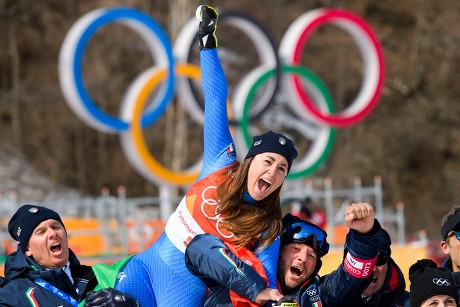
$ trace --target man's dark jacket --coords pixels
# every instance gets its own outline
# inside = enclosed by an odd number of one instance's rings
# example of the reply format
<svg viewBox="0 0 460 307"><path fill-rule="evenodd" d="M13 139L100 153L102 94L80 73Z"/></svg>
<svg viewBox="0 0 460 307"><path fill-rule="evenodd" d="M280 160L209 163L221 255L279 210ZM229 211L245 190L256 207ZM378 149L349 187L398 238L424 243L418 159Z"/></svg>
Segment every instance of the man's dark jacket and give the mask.
<svg viewBox="0 0 460 307"><path fill-rule="evenodd" d="M373 307L397 307L410 306L409 301L409 292L405 291L406 285L405 280L400 268L394 261L390 256L388 263L388 269L387 273L382 289L375 294L368 300L364 301L363 299L357 301L347 306L350 307L358 307L362 306Z"/></svg>
<svg viewBox="0 0 460 307"><path fill-rule="evenodd" d="M460 272L453 272L453 266L452 261L450 257L446 258L441 265L441 267L444 267L450 270L457 287L457 291L460 298Z"/></svg>
<svg viewBox="0 0 460 307"><path fill-rule="evenodd" d="M81 265L73 252L69 248L69 256L70 268L75 285L73 285L65 272L61 269L46 269L38 264L31 258L26 256L22 250L18 249L17 251L9 255L5 263L5 278L0 289L0 306L58 306L71 307L72 304L61 298L56 294L38 284L35 280L39 278L70 296L78 302L80 302L85 299L87 292L93 290L98 283L93 271L90 266ZM34 302L39 302L35 305Z"/></svg>
<svg viewBox="0 0 460 307"><path fill-rule="evenodd" d="M249 266L233 255L221 240L214 236L208 234L204 234L195 237L188 245L185 253L187 267L194 275L198 277L209 287L210 291L205 306L222 307L232 306L229 294L229 289L253 301L262 289L267 288L264 280ZM315 276L309 280L298 290L293 293L282 293L293 295L302 307L318 306L327 307L343 307L349 302L355 302L359 299L362 292L370 282L372 274L367 278L356 278L346 271L342 263L336 271L321 277ZM347 250L355 257L359 259L371 259L377 256L379 244L379 234L381 227L376 219L373 228L368 234L362 235L352 229L347 235L346 244Z"/></svg>

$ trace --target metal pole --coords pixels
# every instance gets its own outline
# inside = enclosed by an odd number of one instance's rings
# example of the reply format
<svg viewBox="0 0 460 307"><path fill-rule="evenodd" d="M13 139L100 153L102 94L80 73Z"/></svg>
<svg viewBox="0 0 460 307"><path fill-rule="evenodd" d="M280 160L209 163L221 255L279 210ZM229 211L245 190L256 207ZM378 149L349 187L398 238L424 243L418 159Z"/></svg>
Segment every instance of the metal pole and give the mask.
<svg viewBox="0 0 460 307"><path fill-rule="evenodd" d="M354 179L354 200L355 202L359 202L363 201L362 194L362 182L360 177L358 176L357 175Z"/></svg>
<svg viewBox="0 0 460 307"><path fill-rule="evenodd" d="M327 176L324 180L324 196L326 212L327 217L328 221L327 226L327 231L330 242L333 243L334 241L334 231L336 223L335 224L334 213L333 199L332 188L332 179L328 177Z"/></svg>
<svg viewBox="0 0 460 307"><path fill-rule="evenodd" d="M173 206L172 202L173 196L173 190L171 186L169 185L160 185L159 189L160 203L160 218L165 221L166 221L173 212Z"/></svg>
<svg viewBox="0 0 460 307"><path fill-rule="evenodd" d="M404 207L404 203L402 202L398 202L397 205L397 218L396 216L397 221L397 225L398 243L401 244L405 244L405 224Z"/></svg>
<svg viewBox="0 0 460 307"><path fill-rule="evenodd" d="M119 211L117 209L118 215L118 227L120 236L121 254L122 257L127 257L129 253L126 219L128 214L126 198L126 191L125 186L119 186L117 190L118 196L117 202Z"/></svg>
<svg viewBox="0 0 460 307"><path fill-rule="evenodd" d="M383 225L385 221L383 219L384 215L383 208L383 202L382 185L382 181L380 176L375 176L374 179L374 188L376 212L376 217Z"/></svg>

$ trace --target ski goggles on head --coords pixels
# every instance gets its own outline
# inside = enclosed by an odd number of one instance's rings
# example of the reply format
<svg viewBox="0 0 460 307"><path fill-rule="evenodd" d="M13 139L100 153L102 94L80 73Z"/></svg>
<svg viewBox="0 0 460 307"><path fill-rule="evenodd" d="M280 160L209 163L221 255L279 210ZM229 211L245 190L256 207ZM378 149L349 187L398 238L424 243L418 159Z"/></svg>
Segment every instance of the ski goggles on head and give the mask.
<svg viewBox="0 0 460 307"><path fill-rule="evenodd" d="M290 225L285 228L281 236L281 244L283 245L291 243L302 243L307 245L314 249L318 256L320 258L327 254L329 250L329 245L326 238L328 234L323 230L314 224L304 221L306 222L297 222Z"/></svg>

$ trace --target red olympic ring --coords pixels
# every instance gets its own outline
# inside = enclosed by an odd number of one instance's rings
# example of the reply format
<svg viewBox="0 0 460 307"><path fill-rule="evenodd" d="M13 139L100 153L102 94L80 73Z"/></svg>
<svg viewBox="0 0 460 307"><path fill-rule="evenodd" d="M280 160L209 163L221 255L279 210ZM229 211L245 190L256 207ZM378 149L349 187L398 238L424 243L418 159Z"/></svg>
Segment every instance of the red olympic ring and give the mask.
<svg viewBox="0 0 460 307"><path fill-rule="evenodd" d="M384 62L382 49L376 36L372 30L362 18L347 11L339 9L318 9L307 13L296 20L286 32L285 37L287 37L293 32L291 38L295 36L296 42L293 49L285 47L285 51L290 53L292 57L287 54L287 60L290 65L299 65L303 48L308 38L314 30L326 23L333 23L341 27L351 34L357 43L363 58L364 65L368 68L363 77L364 81L361 87L361 90L356 99L348 109L343 112L336 114L330 114L322 112L311 100L303 88L299 77L294 75L290 76L290 80L293 81L294 89L293 94L296 99L301 101L308 111L312 114L315 119L321 123L337 127L355 124L369 114L375 107L380 96L384 80ZM304 27L299 36L298 34L299 27ZM280 48L283 53L283 41ZM291 46L287 41L287 45Z"/></svg>

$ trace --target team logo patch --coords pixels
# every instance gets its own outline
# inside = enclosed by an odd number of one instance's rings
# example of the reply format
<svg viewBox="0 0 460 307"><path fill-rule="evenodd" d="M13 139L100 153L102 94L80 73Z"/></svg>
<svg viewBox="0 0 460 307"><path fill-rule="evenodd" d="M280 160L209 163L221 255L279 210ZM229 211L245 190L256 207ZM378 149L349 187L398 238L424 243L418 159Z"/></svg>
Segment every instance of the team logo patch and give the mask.
<svg viewBox="0 0 460 307"><path fill-rule="evenodd" d="M254 142L254 146L253 144L254 147L260 145L262 142L262 140L261 140Z"/></svg>
<svg viewBox="0 0 460 307"><path fill-rule="evenodd" d="M307 290L308 297L309 296L313 296L317 294L317 293L316 289L310 289L312 290Z"/></svg>
<svg viewBox="0 0 460 307"><path fill-rule="evenodd" d="M235 154L235 148L234 144L230 144L227 148L227 155L230 156L234 154Z"/></svg>
<svg viewBox="0 0 460 307"><path fill-rule="evenodd" d="M313 302L312 307L322 307L322 305L320 301L314 303Z"/></svg>
<svg viewBox="0 0 460 307"><path fill-rule="evenodd" d="M450 283L447 279L441 278L434 278L433 281L433 283L439 286L449 286L450 284Z"/></svg>
<svg viewBox="0 0 460 307"><path fill-rule="evenodd" d="M22 231L21 227L19 227L18 226L17 231L16 233L19 238Z"/></svg>
<svg viewBox="0 0 460 307"><path fill-rule="evenodd" d="M118 302L122 302L125 301L124 297L121 295L115 295L114 300Z"/></svg>
<svg viewBox="0 0 460 307"><path fill-rule="evenodd" d="M286 145L286 140L284 138L280 137L279 138L278 140L281 145Z"/></svg>
<svg viewBox="0 0 460 307"><path fill-rule="evenodd" d="M33 214L37 213L38 212L38 208L34 207L33 207L28 210L28 211Z"/></svg>
<svg viewBox="0 0 460 307"><path fill-rule="evenodd" d="M124 279L126 278L126 273L124 272L119 272L116 279L119 281L117 282L120 282Z"/></svg>

